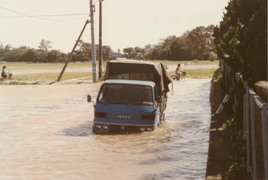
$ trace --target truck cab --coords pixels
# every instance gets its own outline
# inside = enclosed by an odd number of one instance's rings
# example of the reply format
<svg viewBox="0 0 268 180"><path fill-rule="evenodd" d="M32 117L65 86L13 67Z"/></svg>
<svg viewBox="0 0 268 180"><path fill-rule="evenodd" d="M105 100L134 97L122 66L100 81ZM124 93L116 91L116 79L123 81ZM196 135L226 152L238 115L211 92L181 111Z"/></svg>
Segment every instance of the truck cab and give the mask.
<svg viewBox="0 0 268 180"><path fill-rule="evenodd" d="M157 102L157 88L154 82L147 81L129 80L106 80L102 85L96 100L95 110L95 114L93 126L93 131L96 132L121 131L152 131L156 128L159 123L159 105Z"/></svg>

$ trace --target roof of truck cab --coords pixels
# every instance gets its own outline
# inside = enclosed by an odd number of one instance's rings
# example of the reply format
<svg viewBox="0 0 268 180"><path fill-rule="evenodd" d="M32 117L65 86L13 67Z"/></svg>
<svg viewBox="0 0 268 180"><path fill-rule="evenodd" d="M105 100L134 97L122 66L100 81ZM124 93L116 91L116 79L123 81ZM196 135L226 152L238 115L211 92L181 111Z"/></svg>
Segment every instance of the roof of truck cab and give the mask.
<svg viewBox="0 0 268 180"><path fill-rule="evenodd" d="M125 63L130 64L128 63L133 64L135 63L136 64L144 64L155 65L156 63L157 62L147 61L140 60L126 59L121 59L119 60L110 60L109 63Z"/></svg>
<svg viewBox="0 0 268 180"><path fill-rule="evenodd" d="M150 81L134 80L130 80L114 79L108 79L110 80L106 80L105 79L104 84L123 84L138 85L143 85L152 86L152 88L155 84L154 82Z"/></svg>

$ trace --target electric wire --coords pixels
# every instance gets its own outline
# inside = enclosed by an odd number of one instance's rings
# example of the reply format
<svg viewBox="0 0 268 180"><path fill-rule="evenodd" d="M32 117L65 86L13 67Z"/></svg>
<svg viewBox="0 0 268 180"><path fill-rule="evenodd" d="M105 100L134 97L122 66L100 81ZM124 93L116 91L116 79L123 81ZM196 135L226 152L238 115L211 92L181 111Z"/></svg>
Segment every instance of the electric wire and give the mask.
<svg viewBox="0 0 268 180"><path fill-rule="evenodd" d="M89 15L89 13L81 13L79 14L59 14L45 15L36 15L26 16L27 17L52 17L67 16L76 16ZM16 18L25 17L25 14L24 16L0 16L0 18Z"/></svg>
<svg viewBox="0 0 268 180"><path fill-rule="evenodd" d="M89 13L81 13L65 14L56 14L40 15L30 15L26 14L16 11L0 6L0 9L2 9L13 13L18 15L20 16L0 16L0 18L35 18L43 20L58 21L69 21L65 19L66 20L50 19L46 17L59 17L76 16L80 16L89 15ZM70 18L69 20L71 20Z"/></svg>

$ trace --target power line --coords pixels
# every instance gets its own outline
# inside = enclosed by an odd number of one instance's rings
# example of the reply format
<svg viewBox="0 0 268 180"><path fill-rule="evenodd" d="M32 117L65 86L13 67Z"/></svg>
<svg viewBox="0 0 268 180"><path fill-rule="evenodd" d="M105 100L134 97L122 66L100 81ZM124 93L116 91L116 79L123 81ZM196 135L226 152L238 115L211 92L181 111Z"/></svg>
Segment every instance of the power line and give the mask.
<svg viewBox="0 0 268 180"><path fill-rule="evenodd" d="M0 16L0 18L26 18L24 17L29 18L35 18L45 20L55 20L57 19L49 19L45 17L61 17L74 16L78 16L89 15L89 13L81 13L65 14L56 14L40 15L30 15L26 14L16 11L0 6L0 9L3 9L10 12L14 13L21 16ZM58 21L62 21L64 20L56 20Z"/></svg>
<svg viewBox="0 0 268 180"><path fill-rule="evenodd" d="M13 10L0 6L0 8L13 13L25 16L27 16L27 15Z"/></svg>
<svg viewBox="0 0 268 180"><path fill-rule="evenodd" d="M25 17L33 17L31 16L26 14L16 11L10 9L0 6L0 9L4 9L5 10L16 14L21 15ZM44 20L48 20L49 19L38 17L34 17L36 18Z"/></svg>
<svg viewBox="0 0 268 180"><path fill-rule="evenodd" d="M0 16L0 18L14 18L29 17L58 17L63 16L61 17L65 16L63 17L70 16L76 16L89 15L89 13L81 13L77 14L60 14L46 15L33 15L29 16L31 15L24 16L26 15L20 16Z"/></svg>

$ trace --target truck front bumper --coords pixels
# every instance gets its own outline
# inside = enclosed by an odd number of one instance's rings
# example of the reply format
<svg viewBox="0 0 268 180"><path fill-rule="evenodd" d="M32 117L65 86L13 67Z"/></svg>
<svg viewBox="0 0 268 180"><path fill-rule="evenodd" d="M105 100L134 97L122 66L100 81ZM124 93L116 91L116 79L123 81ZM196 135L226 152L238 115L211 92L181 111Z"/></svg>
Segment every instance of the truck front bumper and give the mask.
<svg viewBox="0 0 268 180"><path fill-rule="evenodd" d="M135 125L131 124L113 124L103 123L97 122L99 123L94 123L93 128L93 132L99 133L103 133L111 131L131 132L141 132L150 131L154 131L156 127L156 125L152 124L153 125L136 124Z"/></svg>

